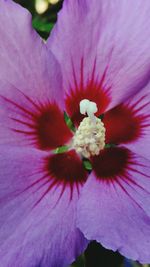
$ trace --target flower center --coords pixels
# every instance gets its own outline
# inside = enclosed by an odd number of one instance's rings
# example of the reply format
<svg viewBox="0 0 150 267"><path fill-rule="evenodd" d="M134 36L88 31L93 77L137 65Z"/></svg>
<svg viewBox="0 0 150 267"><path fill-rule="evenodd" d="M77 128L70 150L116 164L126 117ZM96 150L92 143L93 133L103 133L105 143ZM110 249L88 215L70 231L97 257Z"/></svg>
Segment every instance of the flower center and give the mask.
<svg viewBox="0 0 150 267"><path fill-rule="evenodd" d="M105 128L103 122L93 114L97 112L97 106L95 102L92 102L86 99L85 99L80 102L80 113L85 115L87 113L88 117L85 117L81 122L73 138L72 145L73 148L84 157L86 158L90 158L91 156L98 155L100 151L104 148L105 144Z"/></svg>

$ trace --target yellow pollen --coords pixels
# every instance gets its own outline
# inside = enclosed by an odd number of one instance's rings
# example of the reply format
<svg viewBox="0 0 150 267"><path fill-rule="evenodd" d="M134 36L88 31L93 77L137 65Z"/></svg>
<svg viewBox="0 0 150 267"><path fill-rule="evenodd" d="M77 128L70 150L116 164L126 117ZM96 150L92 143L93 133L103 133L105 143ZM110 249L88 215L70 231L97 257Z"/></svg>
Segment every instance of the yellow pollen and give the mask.
<svg viewBox="0 0 150 267"><path fill-rule="evenodd" d="M86 99L86 102L82 102L85 101L83 99L80 103L80 110L83 115L83 113L87 113L89 117L85 117L81 122L73 138L72 143L72 147L85 158L90 158L91 156L98 155L100 151L104 148L105 144L105 128L103 122L93 114L97 111L97 107L94 102L89 101L89 107ZM93 106L93 112L91 112L91 106ZM85 108L85 104L87 105L85 110ZM82 107L82 103L84 104ZM89 115L89 111L90 109L90 113ZM94 107L93 102L95 105Z"/></svg>

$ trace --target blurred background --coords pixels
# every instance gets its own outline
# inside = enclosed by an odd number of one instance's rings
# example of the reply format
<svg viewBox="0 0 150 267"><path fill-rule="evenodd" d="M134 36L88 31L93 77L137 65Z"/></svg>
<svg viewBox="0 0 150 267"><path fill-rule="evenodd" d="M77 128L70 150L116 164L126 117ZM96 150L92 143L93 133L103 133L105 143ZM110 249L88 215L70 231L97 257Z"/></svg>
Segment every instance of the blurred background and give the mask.
<svg viewBox="0 0 150 267"><path fill-rule="evenodd" d="M13 0L29 10L31 12L33 19L33 26L36 30L42 37L42 38L47 39L52 28L55 23L57 18L57 14L59 10L60 10L62 6L63 0Z"/></svg>
<svg viewBox="0 0 150 267"><path fill-rule="evenodd" d="M60 10L61 9L63 4L63 0L12 0L17 3L18 3L29 10L31 12L32 16L32 23L33 27L39 34L42 38L46 40L48 37L51 31L57 20L57 14ZM79 257L70 267L137 267L141 266L146 267L150 267L150 265L140 265L139 263L131 261L122 257L119 253L115 253L111 251L105 249L99 244L93 241L89 245L87 249L84 254Z"/></svg>

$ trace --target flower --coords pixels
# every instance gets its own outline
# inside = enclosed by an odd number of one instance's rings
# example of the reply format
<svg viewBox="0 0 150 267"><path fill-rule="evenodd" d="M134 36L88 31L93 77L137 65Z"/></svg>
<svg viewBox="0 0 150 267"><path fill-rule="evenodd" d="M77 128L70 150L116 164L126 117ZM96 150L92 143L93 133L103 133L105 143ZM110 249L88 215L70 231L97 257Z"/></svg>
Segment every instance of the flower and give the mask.
<svg viewBox="0 0 150 267"><path fill-rule="evenodd" d="M31 16L22 8L15 4L10 0L1 0L0 7L0 122L1 129L0 134L0 208L1 212L0 227L1 248L0 253L2 267L7 267L13 264L17 267L43 266L62 267L72 262L86 247L89 240L95 239L107 248L120 251L125 256L143 262L149 262L150 205L149 196L150 192L149 175L149 79L150 56L149 51L149 18L150 4L148 0L143 4L141 0L131 1L107 0L98 2L94 0L65 0L62 11L59 16L57 24L52 33L46 45L31 28Z"/></svg>
<svg viewBox="0 0 150 267"><path fill-rule="evenodd" d="M108 249L117 250L126 257L145 263L150 263L149 245L150 223L150 161L150 143L149 139L150 123L150 101L149 67L150 61L148 28L150 4L148 0L143 4L142 0L134 1L104 0L98 1L94 0L78 1L68 1L64 3L63 10L59 15L57 24L48 42L49 47L60 63L63 77L63 83L66 96L66 103L67 111L74 123L78 124L81 119L78 106L82 98L95 102L98 108L97 116L104 114L103 121L106 131L106 139L107 149L101 150L99 156L95 156L91 159L93 169L81 191L77 212L77 225L88 240L96 240Z"/></svg>

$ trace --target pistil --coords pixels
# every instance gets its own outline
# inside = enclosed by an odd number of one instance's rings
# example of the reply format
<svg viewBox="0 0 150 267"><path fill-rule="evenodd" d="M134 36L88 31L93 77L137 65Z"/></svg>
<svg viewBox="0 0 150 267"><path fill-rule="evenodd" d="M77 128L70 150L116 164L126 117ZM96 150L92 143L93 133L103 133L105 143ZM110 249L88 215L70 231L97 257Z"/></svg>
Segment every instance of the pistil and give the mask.
<svg viewBox="0 0 150 267"><path fill-rule="evenodd" d="M87 117L84 118L81 122L73 138L72 147L85 158L90 158L91 156L98 155L100 151L104 148L105 144L105 128L103 122L98 118L94 115L97 111L97 106L95 102L92 102L87 99L85 99L80 102L80 113L86 115L87 113Z"/></svg>

